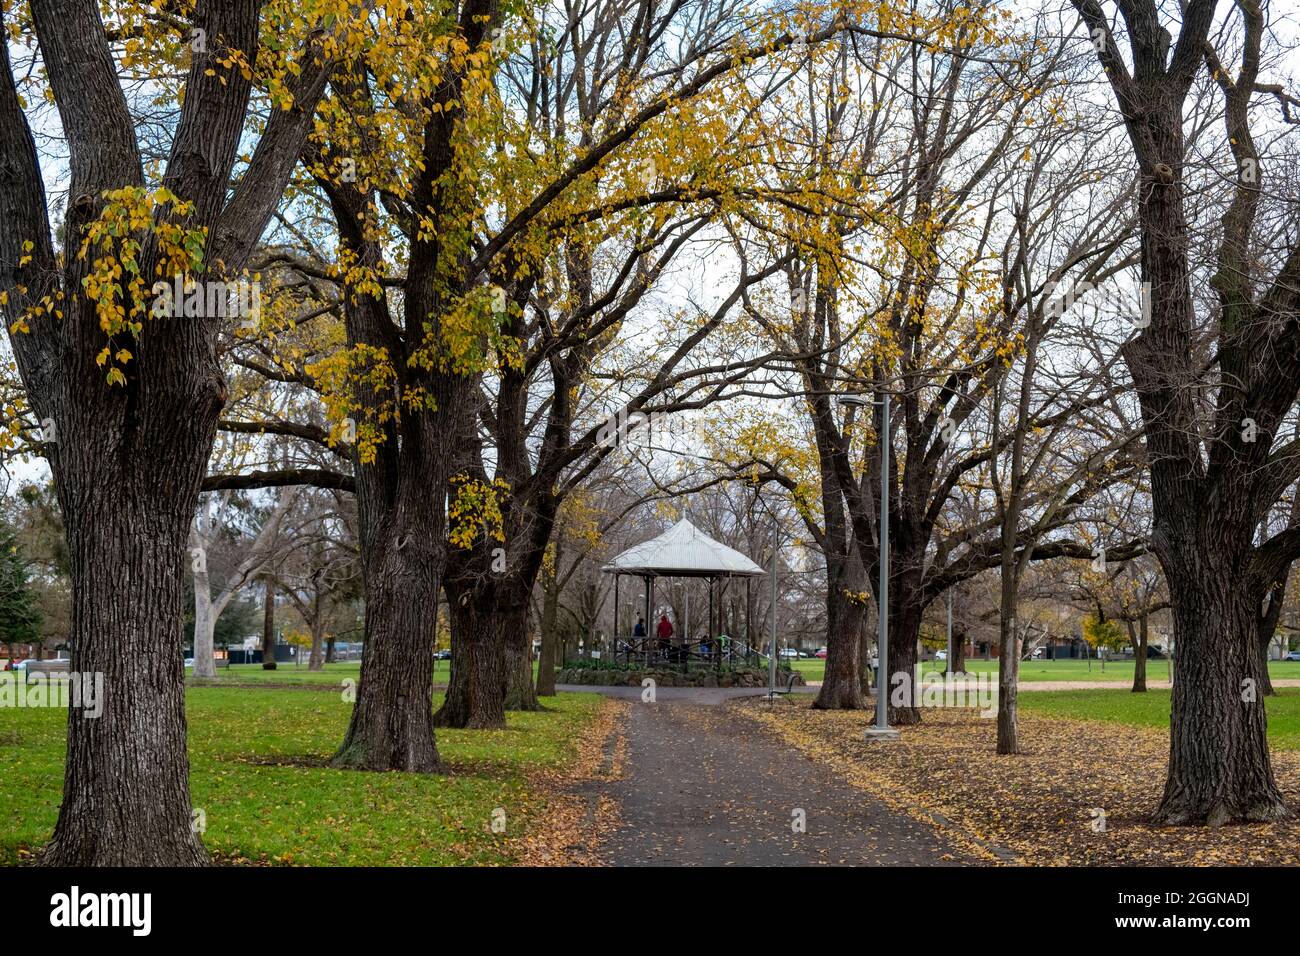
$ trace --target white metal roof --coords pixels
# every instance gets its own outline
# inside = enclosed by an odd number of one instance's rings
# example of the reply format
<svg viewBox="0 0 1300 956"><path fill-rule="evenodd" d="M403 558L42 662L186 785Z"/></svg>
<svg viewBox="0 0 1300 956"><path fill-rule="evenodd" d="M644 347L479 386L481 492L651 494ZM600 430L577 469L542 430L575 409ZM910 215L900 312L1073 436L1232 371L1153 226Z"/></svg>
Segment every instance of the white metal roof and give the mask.
<svg viewBox="0 0 1300 956"><path fill-rule="evenodd" d="M619 555L603 568L604 572L662 576L759 576L766 573L747 556L705 535L684 518L658 537L633 547Z"/></svg>

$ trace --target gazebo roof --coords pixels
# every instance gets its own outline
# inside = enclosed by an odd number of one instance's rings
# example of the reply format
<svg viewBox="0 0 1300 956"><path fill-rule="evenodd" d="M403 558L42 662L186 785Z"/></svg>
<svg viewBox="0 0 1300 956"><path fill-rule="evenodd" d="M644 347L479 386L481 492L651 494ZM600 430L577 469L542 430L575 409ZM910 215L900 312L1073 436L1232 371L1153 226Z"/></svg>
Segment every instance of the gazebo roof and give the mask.
<svg viewBox="0 0 1300 956"><path fill-rule="evenodd" d="M642 576L712 577L748 577L765 575L764 571L747 556L705 535L684 518L656 538L632 547L616 557L602 569L605 573L628 574Z"/></svg>

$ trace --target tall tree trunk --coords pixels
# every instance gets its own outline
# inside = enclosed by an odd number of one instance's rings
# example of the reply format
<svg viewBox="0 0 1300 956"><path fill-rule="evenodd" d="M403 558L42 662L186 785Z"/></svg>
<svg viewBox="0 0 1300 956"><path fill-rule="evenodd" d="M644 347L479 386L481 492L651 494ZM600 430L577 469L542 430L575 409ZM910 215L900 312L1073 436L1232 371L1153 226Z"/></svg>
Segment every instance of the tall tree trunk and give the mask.
<svg viewBox="0 0 1300 956"><path fill-rule="evenodd" d="M448 578L448 592L452 655L449 683L443 704L434 718L438 726L478 729L500 729L505 727L505 702L507 681L505 639L496 626L504 618L492 612L493 595L457 583Z"/></svg>
<svg viewBox="0 0 1300 956"><path fill-rule="evenodd" d="M952 645L953 665L952 669L955 674L965 674L965 669L968 637L965 631L954 628Z"/></svg>
<svg viewBox="0 0 1300 956"><path fill-rule="evenodd" d="M1196 557L1216 554L1214 548L1185 546L1177 550L1189 566L1174 566L1167 572L1178 652L1172 698L1170 758L1166 786L1154 819L1163 824L1219 824L1234 821L1268 821L1283 818L1286 812L1272 773L1263 696L1247 682L1258 679L1259 663L1256 621L1257 601L1241 593L1240 581L1229 560L1207 561Z"/></svg>
<svg viewBox="0 0 1300 956"><path fill-rule="evenodd" d="M532 662L532 636L528 626L528 610L525 606L505 609L500 615L504 620L497 624L505 639L507 684L505 706L507 710L526 711L537 711L541 709L534 686Z"/></svg>
<svg viewBox="0 0 1300 956"><path fill-rule="evenodd" d="M326 644L325 659L325 663L333 663L335 659L335 638L331 637L328 640Z"/></svg>
<svg viewBox="0 0 1300 956"><path fill-rule="evenodd" d="M95 435L93 427L73 429L71 415L61 422L58 485L67 531L72 575L71 669L83 674L103 675L102 713L92 719L84 708L69 707L63 799L54 833L44 852L43 863L58 866L175 866L204 864L208 858L191 824L181 632L183 592L181 586L189 526L207 449L169 444L176 434L161 420L151 434L158 447L128 455Z"/></svg>
<svg viewBox="0 0 1300 956"><path fill-rule="evenodd" d="M1271 682L1271 677L1269 673L1269 648L1272 642L1272 633L1266 635L1260 634L1258 638L1259 658L1258 685L1261 694L1265 696L1276 696L1276 691Z"/></svg>
<svg viewBox="0 0 1300 956"><path fill-rule="evenodd" d="M1271 696L1275 693L1268 670L1268 651L1279 624L1286 597L1286 587L1290 572L1289 564L1273 581L1268 591L1267 601L1257 619L1257 630L1260 660L1258 677L1260 692L1266 696ZM1300 518L1300 498L1293 504L1292 525Z"/></svg>
<svg viewBox="0 0 1300 956"><path fill-rule="evenodd" d="M193 581L194 591L194 625L193 656L194 662L192 673L195 678L216 679L214 639L216 616L210 596L210 584L208 575L206 571L194 571Z"/></svg>
<svg viewBox="0 0 1300 956"><path fill-rule="evenodd" d="M324 628L319 615L319 607L317 607L317 615L312 622L311 631L312 640L308 665L308 671L319 671L323 669L323 641Z"/></svg>
<svg viewBox="0 0 1300 956"><path fill-rule="evenodd" d="M439 591L437 572L444 566L442 509L429 506L424 483L404 474L394 506L378 513L378 521L363 532L366 615L362 663L357 699L345 740L332 761L335 766L373 770L438 771L441 765L435 741L432 702L434 662L434 614ZM420 455L414 452L404 465L417 469ZM406 452L416 440L408 436Z"/></svg>
<svg viewBox="0 0 1300 956"><path fill-rule="evenodd" d="M1120 347L1138 395L1143 420L1153 508L1152 547L1161 562L1170 594L1175 646L1170 752L1165 791L1153 818L1160 824L1194 824L1276 820L1287 814L1271 770L1263 695L1249 683L1259 672L1257 619L1265 588L1251 580L1261 568L1252 544L1257 524L1275 492L1261 479L1272 443L1250 441L1239 429L1244 421L1258 422L1265 433L1273 431L1294 399L1295 372L1275 359L1295 354L1288 324L1279 321L1269 296L1258 310L1252 300L1262 278L1254 273L1250 246L1260 187L1245 171L1255 159L1248 118L1254 77L1248 68L1236 83L1226 83L1224 118L1238 171L1236 193L1226 214L1210 287L1218 294L1217 313L1207 324L1193 292L1189 250L1194 246L1185 208L1190 192L1182 177L1187 161L1184 102L1206 60L1203 54L1217 20L1214 0L1196 0L1184 6L1174 56L1170 56L1172 37L1149 3L1126 19L1133 70L1114 69L1115 45L1098 4L1074 3L1089 27L1108 41L1097 48L1124 119L1140 173L1139 217L1141 278L1150 293L1145 326ZM1208 429L1199 401L1207 386L1199 342L1210 343L1220 377L1214 423ZM1247 46L1265 30L1258 10L1244 10L1241 21Z"/></svg>
<svg viewBox="0 0 1300 956"><path fill-rule="evenodd" d="M545 571L543 579L543 603L541 627L541 644L536 691L538 697L556 696L556 670L559 651L558 628L559 593L556 574L552 571ZM556 548L555 563L559 563L559 547Z"/></svg>
<svg viewBox="0 0 1300 956"><path fill-rule="evenodd" d="M999 678L996 752L1004 756L1019 753L1017 699L1020 656L1020 637L1016 620L1017 604L1017 585L1014 552L1004 555L1001 579L1001 608L999 628Z"/></svg>
<svg viewBox="0 0 1300 956"><path fill-rule="evenodd" d="M31 411L41 426L68 539L72 585L70 632L75 669L103 678L103 712L92 719L80 708L69 709L63 802L44 861L63 866L194 865L207 860L191 824L181 643L184 569L189 533L221 410L228 396L215 347L225 320L215 316L150 320L131 336L134 356L111 386L96 358L108 340L103 319L83 289L96 256L75 255L83 229L105 210L107 189L149 189L130 112L96 4L83 2L31 3L31 18L68 150L63 252L55 253L38 153L13 81L7 46L0 47L0 280L6 298L6 326L44 295L53 296L25 330L10 336ZM156 214L176 228L203 232L203 264L220 264L228 277L241 271L287 182L333 59L314 56L292 84L296 116L277 110L233 194L231 173L246 132L251 79L234 72L217 76L218 60L256 61L259 4L201 4L197 14L211 42L192 59L161 182L190 209ZM148 284L173 275L148 227L134 222L127 238L141 242L133 269ZM150 302L118 289L124 317ZM225 278L203 268L193 278L203 281ZM22 242L31 260L25 268L14 248ZM57 318L49 302L62 303Z"/></svg>
<svg viewBox="0 0 1300 956"><path fill-rule="evenodd" d="M923 609L919 596L900 586L905 576L896 576L891 587L890 632L888 638L888 663L881 661L881 666L887 666L888 684L890 694L888 720L890 724L902 726L920 724L922 719L916 692L916 668L918 657L918 646Z"/></svg>
<svg viewBox="0 0 1300 956"><path fill-rule="evenodd" d="M262 644L262 670L273 670L277 668L275 653L276 636L275 631L275 590L273 578L267 576L265 580L264 614Z"/></svg>
<svg viewBox="0 0 1300 956"><path fill-rule="evenodd" d="M1128 622L1130 638L1134 648L1135 660L1134 676L1131 692L1140 693L1147 691L1147 665L1148 629L1149 614L1143 613L1140 618L1138 626L1135 632L1132 622Z"/></svg>
<svg viewBox="0 0 1300 956"><path fill-rule="evenodd" d="M866 604L851 597L844 590L853 583L837 573L828 584L826 601L827 613L827 655L822 686L812 706L816 709L862 709L866 706L863 695L860 652ZM854 591L861 591L860 584Z"/></svg>

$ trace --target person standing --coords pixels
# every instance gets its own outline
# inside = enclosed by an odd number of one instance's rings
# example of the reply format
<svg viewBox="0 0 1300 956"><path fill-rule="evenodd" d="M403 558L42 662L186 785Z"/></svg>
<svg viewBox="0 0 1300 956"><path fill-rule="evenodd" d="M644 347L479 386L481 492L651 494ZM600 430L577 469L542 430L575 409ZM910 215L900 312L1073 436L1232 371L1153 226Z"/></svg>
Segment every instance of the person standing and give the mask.
<svg viewBox="0 0 1300 956"><path fill-rule="evenodd" d="M660 653L666 656L670 644L670 640L674 631L673 626L664 612L657 626L657 635Z"/></svg>

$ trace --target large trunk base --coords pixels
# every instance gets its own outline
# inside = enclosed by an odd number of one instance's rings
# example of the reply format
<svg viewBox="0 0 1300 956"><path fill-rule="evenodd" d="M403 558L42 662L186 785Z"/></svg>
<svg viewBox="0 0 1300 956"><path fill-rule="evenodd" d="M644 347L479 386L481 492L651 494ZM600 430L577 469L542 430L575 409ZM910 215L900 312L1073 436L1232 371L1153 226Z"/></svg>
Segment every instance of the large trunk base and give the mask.
<svg viewBox="0 0 1300 956"><path fill-rule="evenodd" d="M53 866L198 866L209 861L192 821L182 658L179 640L182 595L179 586L188 515L178 507L172 515L150 495L143 503L105 490L101 507L88 513L72 512L68 525L72 565L71 668L80 684L93 690L95 698L79 695L81 706L69 706L63 799L54 833L40 860Z"/></svg>
<svg viewBox="0 0 1300 956"><path fill-rule="evenodd" d="M862 625L865 607L841 596L836 604L831 604L835 597L833 591L828 597L828 624L826 665L821 689L812 705L814 709L830 710L839 709L859 710L867 707L862 685L860 648Z"/></svg>
<svg viewBox="0 0 1300 956"><path fill-rule="evenodd" d="M357 698L346 738L331 762L337 768L379 771L438 772L441 767L435 740L432 708L434 625L429 609L436 606L437 587L424 571L429 562L406 557L393 550L380 561L366 584L366 633Z"/></svg>
<svg viewBox="0 0 1300 956"><path fill-rule="evenodd" d="M510 615L512 621L504 635L506 639L507 690L504 703L506 710L532 712L543 710L534 685L531 649L531 638L524 626L526 622L526 612L521 615ZM517 633L510 633L516 627L520 628Z"/></svg>
<svg viewBox="0 0 1300 956"><path fill-rule="evenodd" d="M505 727L505 702L507 687L506 654L499 631L490 625L496 617L485 601L470 592L458 593L453 586L449 594L452 655L449 682L443 705L435 715L436 726L466 729L501 729Z"/></svg>
<svg viewBox="0 0 1300 956"><path fill-rule="evenodd" d="M1156 823L1170 825L1218 825L1237 822L1271 822L1290 816L1271 770L1264 699L1258 685L1259 660L1253 602L1242 598L1230 575L1214 581L1207 573L1198 580L1190 575L1181 581L1184 592L1170 575L1174 589L1175 637L1178 653L1172 695L1170 758L1165 790L1153 818Z"/></svg>

